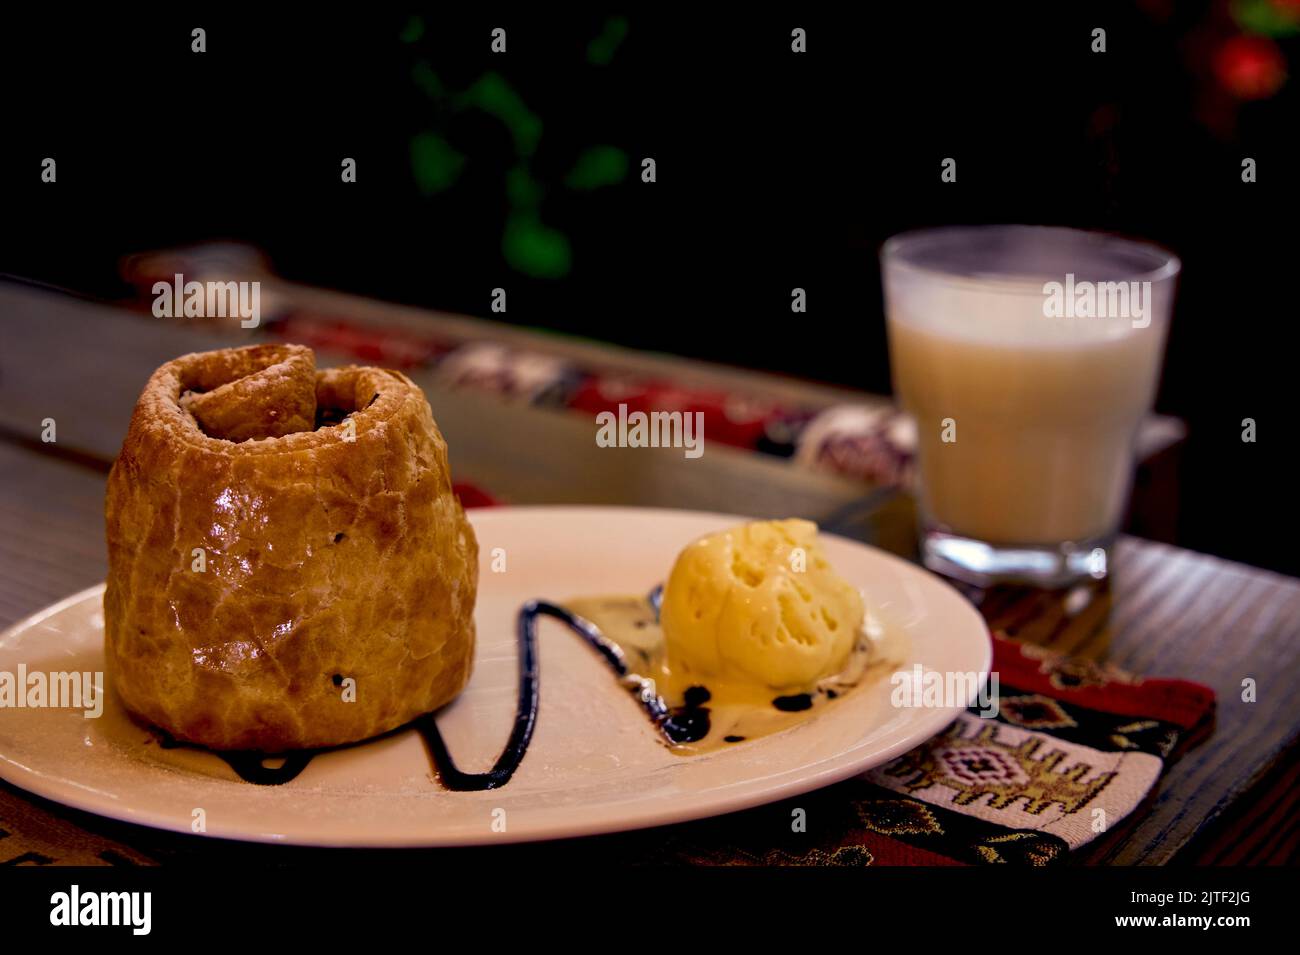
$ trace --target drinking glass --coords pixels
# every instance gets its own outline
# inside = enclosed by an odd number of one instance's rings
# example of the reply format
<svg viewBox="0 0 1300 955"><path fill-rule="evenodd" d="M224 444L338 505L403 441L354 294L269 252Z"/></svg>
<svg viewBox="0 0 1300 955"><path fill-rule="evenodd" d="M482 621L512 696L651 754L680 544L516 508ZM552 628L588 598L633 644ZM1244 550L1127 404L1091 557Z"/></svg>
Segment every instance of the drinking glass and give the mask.
<svg viewBox="0 0 1300 955"><path fill-rule="evenodd" d="M936 228L902 234L887 241L881 254L891 365L896 395L915 420L918 434L918 505L922 560L932 569L982 586L1007 580L1060 587L1086 577L1106 577L1111 546L1125 513L1134 463L1134 443L1140 423L1151 407L1158 380L1180 263L1173 254L1148 243L1066 228L1010 225Z"/></svg>

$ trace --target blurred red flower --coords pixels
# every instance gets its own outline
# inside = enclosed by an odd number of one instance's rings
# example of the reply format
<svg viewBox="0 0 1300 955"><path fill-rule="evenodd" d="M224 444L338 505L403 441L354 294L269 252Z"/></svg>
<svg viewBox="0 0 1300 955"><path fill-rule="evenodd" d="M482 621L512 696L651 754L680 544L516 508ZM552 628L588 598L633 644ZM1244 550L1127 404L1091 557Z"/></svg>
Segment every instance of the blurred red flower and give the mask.
<svg viewBox="0 0 1300 955"><path fill-rule="evenodd" d="M1216 52L1214 58L1214 70L1219 83L1239 99L1264 99L1275 93L1287 79L1286 62L1276 43L1267 37L1239 35L1226 40Z"/></svg>

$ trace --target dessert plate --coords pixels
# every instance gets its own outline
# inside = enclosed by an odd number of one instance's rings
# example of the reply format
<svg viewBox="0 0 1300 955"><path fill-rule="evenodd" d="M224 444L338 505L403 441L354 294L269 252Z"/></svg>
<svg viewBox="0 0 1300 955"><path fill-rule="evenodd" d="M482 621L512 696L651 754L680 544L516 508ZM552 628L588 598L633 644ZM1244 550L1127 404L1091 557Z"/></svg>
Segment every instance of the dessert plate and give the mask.
<svg viewBox="0 0 1300 955"><path fill-rule="evenodd" d="M71 708L0 708L0 777L40 796L112 818L167 829L235 839L312 845L383 847L472 845L580 836L686 821L752 807L837 782L892 759L942 730L961 708L894 708L888 675L856 689L791 729L703 755L681 756L669 751L640 707L593 651L558 621L540 621L540 709L532 743L512 781L495 791L455 792L441 788L422 735L409 727L361 744L320 753L290 782L269 787L242 781L223 759L203 750L162 746L156 733L128 718L109 688L99 718ZM666 577L680 549L697 537L744 521L737 516L651 509L544 507L469 511L480 545L477 664L467 690L435 718L458 768L470 773L489 770L511 734L518 686L515 620L521 605L534 597L558 601L586 595L646 592ZM954 589L905 561L847 539L822 534L824 552L840 576L862 588L870 606L906 639L904 669L987 674L991 643L981 616ZM65 599L0 635L0 673L92 672L103 682L102 585Z"/></svg>

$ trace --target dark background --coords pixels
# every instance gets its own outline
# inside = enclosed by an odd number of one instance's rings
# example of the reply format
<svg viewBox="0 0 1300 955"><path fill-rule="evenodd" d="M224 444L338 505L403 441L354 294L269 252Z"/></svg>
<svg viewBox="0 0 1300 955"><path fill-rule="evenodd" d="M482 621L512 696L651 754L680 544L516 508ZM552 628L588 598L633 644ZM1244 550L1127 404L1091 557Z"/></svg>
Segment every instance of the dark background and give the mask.
<svg viewBox="0 0 1300 955"><path fill-rule="evenodd" d="M324 7L294 15L267 10L130 16L50 15L36 22L9 17L0 36L4 106L0 159L0 271L108 297L126 294L117 266L131 252L227 237L258 245L287 278L397 301L486 316L492 287L509 290L508 321L885 392L889 382L876 253L884 237L910 227L951 222L1056 223L1136 234L1176 249L1185 265L1157 409L1188 420L1180 544L1300 574L1289 441L1295 344L1296 77L1266 97L1234 94L1222 71L1224 44L1243 32L1226 3L1142 3L1072 5L864 5L860 8L660 11L349 14ZM571 184L574 165L590 147L609 146L628 161L623 180L594 190ZM1300 47L1294 34L1267 42L1300 73ZM809 313L795 320L788 307L793 286L807 289ZM57 190L38 181L42 157L58 159ZM808 29L808 54L790 53L791 27ZM507 55L488 50L493 26L508 29ZM341 157L358 160L358 183L340 183ZM640 157L656 158L658 182L640 183ZM1242 157L1258 159L1259 182L1241 183ZM1240 441L1242 417L1258 420L1259 443ZM207 29L207 53L190 53L192 27ZM958 182L940 182L939 162L957 158ZM1090 52L1092 27L1107 29L1107 53Z"/></svg>

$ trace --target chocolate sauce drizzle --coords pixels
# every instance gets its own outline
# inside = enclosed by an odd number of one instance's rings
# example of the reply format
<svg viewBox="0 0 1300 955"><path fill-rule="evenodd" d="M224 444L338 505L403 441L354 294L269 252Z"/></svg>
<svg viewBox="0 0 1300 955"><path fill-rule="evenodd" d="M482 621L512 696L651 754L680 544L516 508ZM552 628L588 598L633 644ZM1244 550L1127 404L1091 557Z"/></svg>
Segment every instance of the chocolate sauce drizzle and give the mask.
<svg viewBox="0 0 1300 955"><path fill-rule="evenodd" d="M296 778L306 767L319 750L305 750L291 752L285 756L283 764L277 767L264 766L266 755L259 752L247 751L222 753L218 754L245 781L259 785L282 785Z"/></svg>
<svg viewBox="0 0 1300 955"><path fill-rule="evenodd" d="M538 616L549 616L563 623L595 650L637 699L652 721L672 743L693 742L703 738L709 730L708 709L702 705L708 695L677 708L669 708L655 689L654 682L629 671L624 652L592 623L560 606L546 601L534 600L523 605L518 616L517 631L520 666L518 700L514 725L508 742L492 768L485 773L467 774L456 767L431 713L418 718L414 724L423 735L444 786L452 791L480 791L498 788L509 781L522 761L534 731L539 706L537 636ZM657 613L657 602L653 593L650 600Z"/></svg>
<svg viewBox="0 0 1300 955"><path fill-rule="evenodd" d="M523 760L534 732L539 708L539 674L537 644L537 617L547 615L559 621L594 648L671 744L696 742L707 736L710 726L708 702L710 695L705 687L692 687L687 691L684 707L669 707L656 690L654 681L631 672L622 649L603 635L594 624L556 604L535 599L522 606L517 621L519 678L516 714L510 737L492 768L485 773L467 773L457 768L431 712L415 719L411 725L421 733L443 786L451 791L484 791L498 788L508 783ZM262 753L246 751L217 753L242 780L259 785L284 785L298 776L321 750L302 750L287 754L279 767L263 765L269 757ZM657 620L662 602L662 586L657 586L646 598ZM164 733L161 745L169 748L182 745Z"/></svg>
<svg viewBox="0 0 1300 955"><path fill-rule="evenodd" d="M284 755L282 764L274 767L264 765L267 760L277 758L258 751L223 751L214 753L229 765L234 772L244 781L258 785L282 785L296 778L320 750L299 750ZM165 749L174 749L187 745L156 726L154 730L158 737L160 746Z"/></svg>

